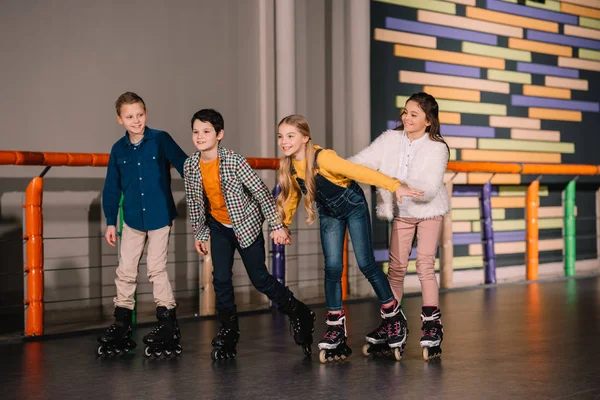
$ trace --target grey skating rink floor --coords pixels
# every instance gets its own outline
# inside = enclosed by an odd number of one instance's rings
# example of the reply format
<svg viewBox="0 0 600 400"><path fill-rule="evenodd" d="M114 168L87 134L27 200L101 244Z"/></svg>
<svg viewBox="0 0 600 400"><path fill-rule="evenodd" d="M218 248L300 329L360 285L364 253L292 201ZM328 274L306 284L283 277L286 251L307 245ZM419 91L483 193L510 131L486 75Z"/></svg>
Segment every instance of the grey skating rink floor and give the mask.
<svg viewBox="0 0 600 400"><path fill-rule="evenodd" d="M373 301L346 304L350 345L353 355L344 362L320 365L315 343L312 358L305 358L289 334L287 319L277 312L243 315L240 319L241 337L236 360L213 363L210 358L211 340L218 328L216 320L181 320L183 355L177 358L145 359L141 339L150 327L136 329L135 339L139 346L134 353L124 357L96 358L94 354L97 332L35 341L0 343L0 399L6 399L354 399L600 399L600 280L597 276L528 284L511 284L442 293L440 299L445 334L441 362L423 362L419 345L421 297L404 298L403 306L409 322L410 335L404 358L398 363L392 357L366 358L361 353L365 334L379 324L378 304ZM323 335L325 308L317 307L315 342Z"/></svg>

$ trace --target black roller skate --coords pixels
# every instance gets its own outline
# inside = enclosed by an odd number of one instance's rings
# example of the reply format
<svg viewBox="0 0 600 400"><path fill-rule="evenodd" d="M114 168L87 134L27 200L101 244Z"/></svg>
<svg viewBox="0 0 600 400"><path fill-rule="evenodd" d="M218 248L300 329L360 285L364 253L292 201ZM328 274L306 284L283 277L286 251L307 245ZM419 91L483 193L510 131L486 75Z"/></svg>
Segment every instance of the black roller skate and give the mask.
<svg viewBox="0 0 600 400"><path fill-rule="evenodd" d="M110 356L114 354L125 354L136 347L136 343L132 338L132 310L120 307L116 307L114 311L115 322L104 331L103 335L98 337L98 345L96 349L96 355L99 357L105 355Z"/></svg>
<svg viewBox="0 0 600 400"><path fill-rule="evenodd" d="M319 342L318 346L320 350L319 359L321 363L343 360L350 356L352 352L351 348L346 344L347 337L345 312L340 313L340 314L328 313L326 319L327 330L326 331L323 339Z"/></svg>
<svg viewBox="0 0 600 400"><path fill-rule="evenodd" d="M177 322L175 309L167 309L164 305L156 308L156 314L158 322L151 332L144 336L143 341L146 345L144 350L144 354L147 358L153 355L158 359L163 353L169 358L174 352L178 357L182 352L182 346L180 345L181 333Z"/></svg>
<svg viewBox="0 0 600 400"><path fill-rule="evenodd" d="M394 354L394 356L399 362L402 357L408 336L408 331L407 322L400 305L396 300L393 305L387 308L381 307L381 316L382 320L378 328L377 328L366 336L367 343L362 347L363 355L368 356L372 354L377 356L382 355Z"/></svg>
<svg viewBox="0 0 600 400"><path fill-rule="evenodd" d="M213 349L211 353L211 359L215 361L224 359L235 358L237 354L236 347L240 336L238 318L234 307L233 309L223 310L218 310L218 315L221 325L218 334L212 341Z"/></svg>
<svg viewBox="0 0 600 400"><path fill-rule="evenodd" d="M443 327L441 323L441 313L438 307L432 306L424 306L422 309L421 318L423 323L422 326L422 333L420 341L420 346L422 347L424 360L427 361L441 357L442 350L440 346L443 339Z"/></svg>
<svg viewBox="0 0 600 400"><path fill-rule="evenodd" d="M362 350L363 355L367 357L370 355L377 355L375 356L391 354L391 350L387 343L388 321L384 319L382 319L381 323L376 329L369 333L365 337L367 344L363 345Z"/></svg>
<svg viewBox="0 0 600 400"><path fill-rule="evenodd" d="M293 296L290 291L290 294L286 300L285 303L279 306L279 311L289 316L290 330L296 343L302 347L304 355L309 356L312 354L312 349L314 326L314 322L316 318L314 311Z"/></svg>

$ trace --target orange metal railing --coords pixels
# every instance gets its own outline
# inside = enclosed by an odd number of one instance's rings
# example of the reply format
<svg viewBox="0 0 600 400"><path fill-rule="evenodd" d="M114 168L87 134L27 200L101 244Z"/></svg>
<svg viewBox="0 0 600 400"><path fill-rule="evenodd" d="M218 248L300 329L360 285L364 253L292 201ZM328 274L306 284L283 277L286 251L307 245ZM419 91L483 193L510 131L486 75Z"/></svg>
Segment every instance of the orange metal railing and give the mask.
<svg viewBox="0 0 600 400"><path fill-rule="evenodd" d="M600 165L583 165L571 164L567 165L545 164L477 162L455 161L449 161L447 170L455 172L473 172L498 173L564 175L593 175L600 174ZM99 167L108 165L109 154L97 153L69 153L14 151L0 151L0 165L74 166L92 166ZM249 165L255 169L276 169L279 165L279 158L248 158Z"/></svg>
<svg viewBox="0 0 600 400"><path fill-rule="evenodd" d="M28 306L27 312L26 335L39 335L43 333L43 296L44 292L43 275L43 228L42 211L43 177L35 177L27 188L24 207L26 211L26 238L27 257L25 270L29 275L27 284L28 292L25 302ZM450 161L448 165L448 171L461 172L504 173L541 175L600 175L600 165L568 165ZM70 153L15 151L0 151L0 165L45 166L78 166L107 167L109 159L109 154L93 153ZM535 186L529 186L527 205L528 216L527 243L527 279L537 279L538 249L537 244L537 208L540 202L535 200ZM275 170L279 165L279 158L247 158L248 162L253 169ZM347 234L344 245L343 298L347 298L348 287L347 244ZM442 238L443 247L450 249L451 237ZM444 268L452 269L451 256L443 261ZM450 286L451 275L445 274L442 286ZM444 234L451 235L451 229L443 229ZM446 223L451 223L451 218Z"/></svg>
<svg viewBox="0 0 600 400"><path fill-rule="evenodd" d="M43 232L42 201L43 193L43 178L37 177L31 181L26 190L25 205L24 203L26 226L25 230L26 250L26 265L24 270L29 275L27 281L27 299L24 301L27 306L27 321L25 334L31 336L43 334L43 326L44 306L43 302L44 288L43 261L44 263Z"/></svg>

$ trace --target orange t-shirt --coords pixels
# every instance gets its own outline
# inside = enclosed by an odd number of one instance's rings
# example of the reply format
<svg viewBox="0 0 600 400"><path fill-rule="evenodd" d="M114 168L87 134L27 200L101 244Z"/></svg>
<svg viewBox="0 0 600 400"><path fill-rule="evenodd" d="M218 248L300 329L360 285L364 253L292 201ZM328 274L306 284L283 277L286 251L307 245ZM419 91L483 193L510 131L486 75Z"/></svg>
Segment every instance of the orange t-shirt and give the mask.
<svg viewBox="0 0 600 400"><path fill-rule="evenodd" d="M209 212L217 221L223 224L231 225L231 222L221 187L219 169L219 158L209 162L199 161L202 177L203 189L208 199L209 205Z"/></svg>

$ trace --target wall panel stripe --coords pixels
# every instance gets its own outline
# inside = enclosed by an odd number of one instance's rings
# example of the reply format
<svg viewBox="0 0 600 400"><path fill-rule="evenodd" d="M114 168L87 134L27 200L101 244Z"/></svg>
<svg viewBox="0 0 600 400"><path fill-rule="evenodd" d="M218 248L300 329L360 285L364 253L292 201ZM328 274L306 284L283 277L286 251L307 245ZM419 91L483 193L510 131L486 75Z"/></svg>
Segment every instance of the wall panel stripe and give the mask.
<svg viewBox="0 0 600 400"><path fill-rule="evenodd" d="M479 79L458 77L454 76L433 74L409 71L400 71L399 76L400 82L418 84L470 89L486 91L491 92L508 94L510 91L510 87L508 83L500 82L495 82Z"/></svg>
<svg viewBox="0 0 600 400"><path fill-rule="evenodd" d="M515 106L526 106L561 109L566 110L572 110L590 112L600 112L600 103L595 102L568 100L554 99L539 97L516 95L511 95L511 104Z"/></svg>
<svg viewBox="0 0 600 400"><path fill-rule="evenodd" d="M562 143L539 141L530 141L510 139L487 139L478 139L478 149L501 150L523 151L525 150L535 152L560 153L571 154L575 153L575 147L573 143L560 142Z"/></svg>
<svg viewBox="0 0 600 400"><path fill-rule="evenodd" d="M480 161L503 162L519 162L542 163L561 163L561 153L555 153L529 152L523 151L519 152L509 151L483 150L476 150L466 149L461 151L461 159L465 161Z"/></svg>
<svg viewBox="0 0 600 400"><path fill-rule="evenodd" d="M578 26L568 25L564 25L564 34L571 36L576 36L591 39L600 40L600 31L593 29L583 28Z"/></svg>
<svg viewBox="0 0 600 400"><path fill-rule="evenodd" d="M490 116L490 120L489 123L491 127L502 128L511 128L532 129L537 130L541 129L541 121L538 119L533 119L518 117L510 117Z"/></svg>
<svg viewBox="0 0 600 400"><path fill-rule="evenodd" d="M432 73L451 75L461 76L465 77L480 78L481 76L481 69L476 67L463 66L451 64L434 62L432 61L425 61L425 72ZM570 76L572 77L577 78L578 76Z"/></svg>
<svg viewBox="0 0 600 400"><path fill-rule="evenodd" d="M468 40L473 42L485 44L494 46L497 45L497 36L485 33L475 32L463 29L460 29L413 21L395 18L391 17L387 17L385 23L385 28L421 34L425 32L429 35L439 37L458 40Z"/></svg>
<svg viewBox="0 0 600 400"><path fill-rule="evenodd" d="M539 31L528 29L526 32L527 39L533 40L541 42L552 43L560 45L564 45L576 47L580 47L593 49L600 50L600 41L593 40L574 37L553 33Z"/></svg>
<svg viewBox="0 0 600 400"><path fill-rule="evenodd" d="M394 55L398 57L417 59L428 61L434 61L446 63L486 68L505 69L505 60L498 58L487 57L442 50L427 49L418 47L399 45L394 45Z"/></svg>
<svg viewBox="0 0 600 400"><path fill-rule="evenodd" d="M523 95L528 96L534 96L551 98L564 99L571 99L571 91L567 89L563 89L541 86L527 85L523 85Z"/></svg>
<svg viewBox="0 0 600 400"><path fill-rule="evenodd" d="M501 58L511 60L531 62L531 52L527 51L511 49L469 42L462 42L462 52L482 56Z"/></svg>
<svg viewBox="0 0 600 400"><path fill-rule="evenodd" d="M460 126L441 124L440 127L440 131L443 136L453 136L476 137L482 137L491 138L495 136L495 129L490 127L478 126L474 126L458 125Z"/></svg>
<svg viewBox="0 0 600 400"><path fill-rule="evenodd" d="M523 28L521 28L505 25L458 16L450 16L446 14L434 13L432 12L419 10L417 16L418 20L423 22L465 29L492 34L510 37L523 38L524 33ZM474 40L466 39L472 41Z"/></svg>
<svg viewBox="0 0 600 400"><path fill-rule="evenodd" d="M442 99L459 100L475 102L480 102L481 98L480 91L464 89L450 88L441 87L435 86L424 86L423 91L430 94L436 98Z"/></svg>
<svg viewBox="0 0 600 400"><path fill-rule="evenodd" d="M569 89L587 91L589 87L588 80L578 79L564 78L549 76L545 76L545 85L550 87L565 88Z"/></svg>
<svg viewBox="0 0 600 400"><path fill-rule="evenodd" d="M456 14L456 5L445 1L435 0L429 0L425 1L419 0L375 0L379 2L402 6L411 8L424 9L428 10L441 12L449 14Z"/></svg>
<svg viewBox="0 0 600 400"><path fill-rule="evenodd" d="M573 55L573 50L571 47L545 43L538 41L527 40L514 38L509 38L509 47L513 49L517 49L531 51L536 53L570 57Z"/></svg>
<svg viewBox="0 0 600 400"><path fill-rule="evenodd" d="M415 43L422 47L433 48L434 50L437 46L437 38L430 36L395 31L386 29L376 28L374 34L374 40L386 42L397 43L403 44L408 43L410 44Z"/></svg>
<svg viewBox="0 0 600 400"><path fill-rule="evenodd" d="M558 33L559 31L559 23L544 21L537 19L519 16L472 7L466 7L466 16L468 17L487 21L500 23L514 26Z"/></svg>
<svg viewBox="0 0 600 400"><path fill-rule="evenodd" d="M532 84L532 78L531 74L520 72L511 71L507 71L492 69L487 69L487 77L489 80L525 84Z"/></svg>
<svg viewBox="0 0 600 400"><path fill-rule="evenodd" d="M523 16L562 23L573 24L577 24L578 20L576 16L566 15L561 13L550 11L542 10L520 5L506 3L498 0L486 0L486 8L497 11Z"/></svg>
<svg viewBox="0 0 600 400"><path fill-rule="evenodd" d="M559 57L558 61L558 65L562 67L577 68L587 70L596 71L600 72L600 62L563 57Z"/></svg>
<svg viewBox="0 0 600 400"><path fill-rule="evenodd" d="M566 3L561 3L561 12L578 15L580 16L598 19L600 19L600 10L591 8L584 7L572 4Z"/></svg>
<svg viewBox="0 0 600 400"><path fill-rule="evenodd" d="M560 76L570 78L579 78L579 71L575 69L562 68L543 64L528 63L522 62L517 62L517 71L543 75L549 75Z"/></svg>
<svg viewBox="0 0 600 400"><path fill-rule="evenodd" d="M553 109L545 108L529 108L528 113L530 118L537 118L547 120L565 121L582 122L582 113L579 111L570 111Z"/></svg>
<svg viewBox="0 0 600 400"><path fill-rule="evenodd" d="M580 58L592 60L600 61L600 51L597 51L585 49L579 49L578 52L578 57Z"/></svg>
<svg viewBox="0 0 600 400"><path fill-rule="evenodd" d="M600 30L600 21L599 19L595 19L583 17L579 17L579 25L581 26L595 29Z"/></svg>
<svg viewBox="0 0 600 400"><path fill-rule="evenodd" d="M511 129L510 135L512 139L531 140L553 141L560 142L560 131L540 130L516 129Z"/></svg>

